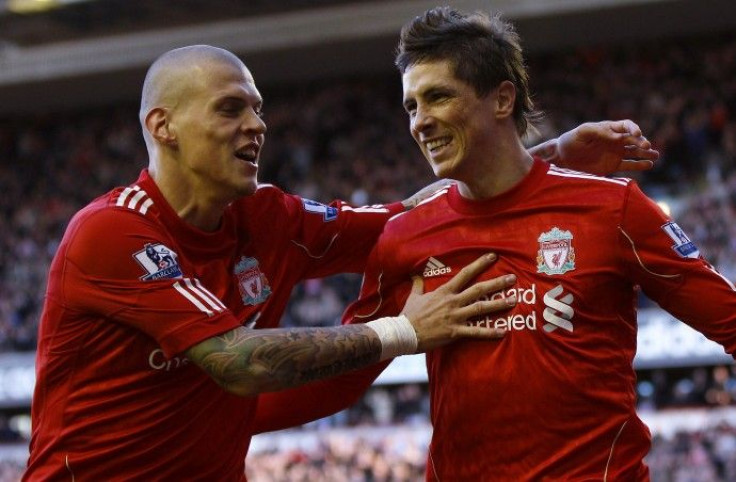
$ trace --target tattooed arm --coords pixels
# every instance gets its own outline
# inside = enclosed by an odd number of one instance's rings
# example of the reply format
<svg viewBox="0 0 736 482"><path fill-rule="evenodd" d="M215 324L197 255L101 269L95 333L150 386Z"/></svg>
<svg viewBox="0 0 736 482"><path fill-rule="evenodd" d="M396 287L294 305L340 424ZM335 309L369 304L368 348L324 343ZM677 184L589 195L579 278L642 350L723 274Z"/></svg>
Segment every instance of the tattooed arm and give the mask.
<svg viewBox="0 0 736 482"><path fill-rule="evenodd" d="M296 386L313 380L330 376L378 362L381 354L381 344L376 333L366 325L351 325L337 328L272 329L258 330L238 328L222 335L210 338L190 349L186 355L207 372L226 390L245 396Z"/></svg>
<svg viewBox="0 0 736 482"><path fill-rule="evenodd" d="M388 335L366 324L334 327L254 330L241 327L199 343L187 351L186 356L203 369L226 390L242 396L252 396L264 392L294 387L314 380L328 377L373 364L385 358L387 345L396 340L389 328ZM444 285L430 293L422 294L422 282L418 278L403 310L404 324L408 318L416 336L411 352L433 349L460 337L497 338L503 335L504 331L465 325L465 321L471 317L509 308L517 302L513 297L494 301L479 300L480 296L507 288L515 282L514 277L508 275L477 283L466 288L469 282L489 266L496 257L491 255L482 257L466 267ZM375 320L391 327L402 324L398 317Z"/></svg>

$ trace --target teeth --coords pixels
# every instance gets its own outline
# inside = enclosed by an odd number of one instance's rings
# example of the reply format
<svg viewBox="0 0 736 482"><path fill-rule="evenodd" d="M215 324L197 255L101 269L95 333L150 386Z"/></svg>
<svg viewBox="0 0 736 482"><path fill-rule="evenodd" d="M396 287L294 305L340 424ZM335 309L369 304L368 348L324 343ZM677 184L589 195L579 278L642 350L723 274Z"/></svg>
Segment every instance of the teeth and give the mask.
<svg viewBox="0 0 736 482"><path fill-rule="evenodd" d="M235 154L239 159L251 162L253 162L255 159L256 154L254 150L250 149L243 149L245 150L237 151Z"/></svg>
<svg viewBox="0 0 736 482"><path fill-rule="evenodd" d="M433 150L448 144L450 143L451 138L447 137L445 138L437 139L426 143L426 145L429 150Z"/></svg>

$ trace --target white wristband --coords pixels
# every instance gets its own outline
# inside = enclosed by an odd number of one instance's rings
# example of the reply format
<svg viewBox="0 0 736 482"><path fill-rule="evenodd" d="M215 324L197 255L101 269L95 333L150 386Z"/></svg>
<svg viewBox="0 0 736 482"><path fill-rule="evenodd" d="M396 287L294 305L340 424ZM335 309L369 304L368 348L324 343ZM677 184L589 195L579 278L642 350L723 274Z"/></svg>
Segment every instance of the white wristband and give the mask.
<svg viewBox="0 0 736 482"><path fill-rule="evenodd" d="M381 361L396 357L402 355L412 354L416 353L418 346L418 340L416 332L411 323L405 315L400 315L396 317L385 317L366 323L366 325L375 331L381 342L382 346Z"/></svg>

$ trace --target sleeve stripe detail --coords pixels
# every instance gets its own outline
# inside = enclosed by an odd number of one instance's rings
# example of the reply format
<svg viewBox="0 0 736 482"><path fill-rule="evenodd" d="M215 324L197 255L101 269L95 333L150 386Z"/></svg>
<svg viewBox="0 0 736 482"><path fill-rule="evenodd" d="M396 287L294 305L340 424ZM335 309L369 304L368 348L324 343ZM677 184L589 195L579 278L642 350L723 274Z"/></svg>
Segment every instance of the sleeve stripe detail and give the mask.
<svg viewBox="0 0 736 482"><path fill-rule="evenodd" d="M140 190L139 186L135 185L137 186L129 187L125 188L120 194L117 200L116 205L122 207L125 203L127 199L128 196L134 191Z"/></svg>
<svg viewBox="0 0 736 482"><path fill-rule="evenodd" d="M129 209L137 211L144 215L146 214L150 206L153 205L153 201L144 190L143 190L137 185L125 188L120 194L115 204L120 207L126 207Z"/></svg>
<svg viewBox="0 0 736 482"><path fill-rule="evenodd" d="M209 297L215 297L202 287L201 290L193 285L191 279L185 278L182 280L176 281L173 286L183 296L209 317L213 316L217 312L223 312L224 308L217 305ZM215 310L214 311L209 309L202 301L203 301ZM208 297L204 292L208 293Z"/></svg>
<svg viewBox="0 0 736 482"><path fill-rule="evenodd" d="M338 233L334 234L327 247L323 251L323 252L319 254L315 254L311 253L308 247L293 240L292 241L295 245L303 249L310 258L319 259L324 257L330 249L334 243L338 236Z"/></svg>
<svg viewBox="0 0 736 482"><path fill-rule="evenodd" d="M732 291L736 291L736 286L727 278L719 272L712 266L709 264L707 264L707 268L712 272L718 276L729 286Z"/></svg>
<svg viewBox="0 0 736 482"><path fill-rule="evenodd" d="M202 293L203 297L213 309L220 311L227 310L226 306L212 293L204 287L198 279L186 279L185 282L189 285L191 280L197 286L191 289L195 289Z"/></svg>
<svg viewBox="0 0 736 482"><path fill-rule="evenodd" d="M127 207L130 209L134 209L134 208L139 201L145 196L146 196L146 192L141 190L139 190L131 199Z"/></svg>
<svg viewBox="0 0 736 482"><path fill-rule="evenodd" d="M449 190L449 188L445 187L436 192L418 203L417 206L428 203L439 197L443 196L447 194Z"/></svg>
<svg viewBox="0 0 736 482"><path fill-rule="evenodd" d="M342 211L352 211L358 213L386 213L390 211L387 208L379 205L373 206L354 207L346 205L342 205L340 209Z"/></svg>
<svg viewBox="0 0 736 482"><path fill-rule="evenodd" d="M611 446L604 473L603 481L606 482L608 479L609 466L611 465L611 462L617 442L628 422L627 419L622 425L616 435Z"/></svg>
<svg viewBox="0 0 736 482"><path fill-rule="evenodd" d="M383 303L383 300L381 291L381 287L383 272L381 272L377 279L378 285L376 291L378 294L379 299L377 305L373 311L369 313L365 314L354 314L354 318L362 319L371 317L375 315L378 311Z"/></svg>
<svg viewBox="0 0 736 482"><path fill-rule="evenodd" d="M153 204L153 200L149 198L142 204L140 210L141 214L145 215L146 214L149 207Z"/></svg>
<svg viewBox="0 0 736 482"><path fill-rule="evenodd" d="M214 315L212 311L206 308L200 301L195 298L193 294L189 293L178 281L173 285L176 290L196 306L201 311L205 313L210 317Z"/></svg>
<svg viewBox="0 0 736 482"><path fill-rule="evenodd" d="M612 183L624 186L628 185L630 180L621 178L609 178L592 175L588 174L580 173L573 171L563 171L558 169L554 169L550 168L546 174L561 177L573 178L590 180L595 181L599 181Z"/></svg>
<svg viewBox="0 0 736 482"><path fill-rule="evenodd" d="M630 236L625 232L623 228L619 227L620 232L624 235L631 245L631 248L640 266L648 273L654 276L665 278L676 278L680 276L679 274L671 275L662 274L654 272L647 268L644 264L638 253L634 242Z"/></svg>

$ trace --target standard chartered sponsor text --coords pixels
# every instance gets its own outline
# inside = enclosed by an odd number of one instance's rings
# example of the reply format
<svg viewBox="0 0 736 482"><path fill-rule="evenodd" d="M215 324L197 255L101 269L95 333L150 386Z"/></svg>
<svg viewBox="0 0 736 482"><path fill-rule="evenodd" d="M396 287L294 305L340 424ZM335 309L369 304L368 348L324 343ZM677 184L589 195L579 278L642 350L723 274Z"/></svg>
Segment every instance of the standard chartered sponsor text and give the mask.
<svg viewBox="0 0 736 482"><path fill-rule="evenodd" d="M475 319L468 321L468 325L519 331L524 329L533 330L537 330L537 318L536 311L532 310L529 314L517 313L511 313L505 316L496 317L490 316ZM486 296L482 298L489 300L498 300L515 295L517 299L517 309L523 305L528 305L532 306L536 305L537 297L537 289L536 284L532 284L531 287L513 287L507 290L495 293L491 297Z"/></svg>

